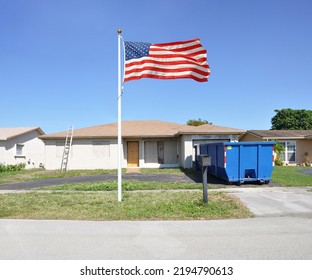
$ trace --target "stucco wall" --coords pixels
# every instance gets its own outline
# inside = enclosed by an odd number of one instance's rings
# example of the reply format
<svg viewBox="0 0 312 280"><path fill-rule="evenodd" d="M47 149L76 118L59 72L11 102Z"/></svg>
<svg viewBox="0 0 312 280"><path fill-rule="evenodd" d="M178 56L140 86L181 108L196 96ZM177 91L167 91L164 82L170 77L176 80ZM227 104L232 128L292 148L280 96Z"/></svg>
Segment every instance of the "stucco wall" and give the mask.
<svg viewBox="0 0 312 280"><path fill-rule="evenodd" d="M84 139L82 140L73 140L71 149L68 161L68 169L113 169L117 168L117 139ZM46 169L51 170L55 170L61 168L62 157L64 148L64 141L46 140L45 151L45 164Z"/></svg>
<svg viewBox="0 0 312 280"><path fill-rule="evenodd" d="M194 154L194 139L205 139L204 135L184 135L177 138L161 138L131 139L123 138L122 163L122 167L127 169L127 141L139 141L139 167L144 168L175 167L193 168ZM117 169L117 154L118 150L117 139L90 139L80 140L74 139L68 162L68 169ZM61 165L62 157L64 146L64 141L45 140L45 165L46 169L51 170L60 169ZM163 152L164 156L162 162L159 161L158 149L159 149L157 142L163 142ZM221 137L222 139L226 136L210 136L207 138L211 139ZM234 136L227 135L227 139L233 139Z"/></svg>
<svg viewBox="0 0 312 280"><path fill-rule="evenodd" d="M117 160L118 148L117 139L75 140L74 138L68 161L68 170L73 169L117 169ZM139 167L145 168L157 167L178 167L177 142L176 140L168 139L123 139L122 160L122 167L127 169L127 141L139 141ZM49 170L55 170L61 168L62 157L64 148L64 141L49 140L45 140L45 167ZM164 141L164 163L158 163L157 149L157 141ZM144 155L147 151L148 156Z"/></svg>
<svg viewBox="0 0 312 280"><path fill-rule="evenodd" d="M12 164L25 163L27 168L39 168L44 162L44 145L43 141L37 138L40 134L36 131L31 131L29 133L15 137L11 139L4 141L0 141L0 163L7 164ZM21 155L17 155L16 149L16 145L21 145L23 146Z"/></svg>
<svg viewBox="0 0 312 280"><path fill-rule="evenodd" d="M311 163L312 161L312 140L300 140L298 141L297 142L297 152L296 150L297 162L300 163L304 163L308 162Z"/></svg>
<svg viewBox="0 0 312 280"><path fill-rule="evenodd" d="M257 141L265 141L262 138L254 136L255 135L251 135L247 133L245 134L241 137L240 142L247 142L252 141L250 142Z"/></svg>
<svg viewBox="0 0 312 280"><path fill-rule="evenodd" d="M312 140L298 139L282 139L280 140L281 142L288 141L295 141L296 143L296 163L300 164L308 162L312 162ZM244 142L251 141L266 141L261 138L248 134L245 134L240 141Z"/></svg>
<svg viewBox="0 0 312 280"><path fill-rule="evenodd" d="M192 168L193 162L192 164L193 158L192 159L193 149L193 136L191 135L182 135L182 137L180 139L180 158L179 163L181 167L186 168Z"/></svg>

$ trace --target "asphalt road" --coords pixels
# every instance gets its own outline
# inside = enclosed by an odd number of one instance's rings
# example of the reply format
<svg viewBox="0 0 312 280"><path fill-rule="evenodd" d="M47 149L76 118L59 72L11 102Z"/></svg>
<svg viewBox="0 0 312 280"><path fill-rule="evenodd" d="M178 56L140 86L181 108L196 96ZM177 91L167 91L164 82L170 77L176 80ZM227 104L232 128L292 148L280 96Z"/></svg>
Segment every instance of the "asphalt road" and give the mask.
<svg viewBox="0 0 312 280"><path fill-rule="evenodd" d="M0 259L4 260L29 259L42 260L49 259L100 260L121 259L134 260L154 259L159 260L201 259L226 260L270 260L274 259L283 260L312 260L312 196L311 187L301 188L284 188L268 186L262 186L257 188L241 187L226 188L226 190L241 199L255 214L256 218L233 220L199 221L117 221L113 222L97 221L58 221L36 220L18 220L4 219L0 220Z"/></svg>
<svg viewBox="0 0 312 280"><path fill-rule="evenodd" d="M106 222L84 221L49 221L27 220L0 220L0 259L13 260L23 260L27 259L42 260L64 260L68 259L79 260L151 260L180 260L184 259L221 260L270 260L274 259L281 260L312 260L312 219L305 217L262 217L258 218L235 220L195 221L137 221L133 222L125 221Z"/></svg>

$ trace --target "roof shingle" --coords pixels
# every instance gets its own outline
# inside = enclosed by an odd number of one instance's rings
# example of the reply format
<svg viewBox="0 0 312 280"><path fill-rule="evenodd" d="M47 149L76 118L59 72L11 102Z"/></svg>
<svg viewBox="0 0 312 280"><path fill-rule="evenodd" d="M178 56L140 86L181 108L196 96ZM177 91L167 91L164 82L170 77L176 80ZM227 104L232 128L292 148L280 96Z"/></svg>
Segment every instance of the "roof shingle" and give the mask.
<svg viewBox="0 0 312 280"><path fill-rule="evenodd" d="M39 134L43 135L44 133L41 129L40 127L16 127L14 128L0 128L0 140L4 140L4 141L18 136L32 131L35 130L36 130L40 133Z"/></svg>
<svg viewBox="0 0 312 280"><path fill-rule="evenodd" d="M171 122L167 122L155 120L142 120L140 121L122 121L122 137L173 137L182 134L218 134L223 133L242 134L246 132L243 130L207 124L195 127ZM79 139L98 138L117 138L117 130L118 122L89 127L74 130L73 138ZM62 139L66 137L66 131L45 135L39 138L44 139Z"/></svg>
<svg viewBox="0 0 312 280"><path fill-rule="evenodd" d="M311 138L312 134L312 130L250 130L246 132L262 138L267 139L274 139L291 138L295 139L302 138Z"/></svg>

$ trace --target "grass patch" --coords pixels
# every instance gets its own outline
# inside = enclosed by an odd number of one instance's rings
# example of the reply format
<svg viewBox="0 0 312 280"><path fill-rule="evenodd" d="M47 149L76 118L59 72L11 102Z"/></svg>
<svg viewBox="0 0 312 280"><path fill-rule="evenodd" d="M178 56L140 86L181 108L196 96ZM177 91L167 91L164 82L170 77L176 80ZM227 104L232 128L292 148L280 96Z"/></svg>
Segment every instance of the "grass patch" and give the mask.
<svg viewBox="0 0 312 280"><path fill-rule="evenodd" d="M174 190L197 189L202 189L202 184L195 183L173 182L159 182L151 181L149 182L143 181L127 180L123 180L122 187L124 191L149 190ZM78 191L112 191L117 190L117 181L102 181L104 182L92 183L66 184L57 186L51 186L36 188L42 190L55 190Z"/></svg>
<svg viewBox="0 0 312 280"><path fill-rule="evenodd" d="M301 170L305 168L306 167L294 166L275 166L272 175L271 181L280 184L284 186L312 186L312 177L311 175L303 174L296 171Z"/></svg>
<svg viewBox="0 0 312 280"><path fill-rule="evenodd" d="M76 192L66 193L62 192L44 193L33 192L20 194L6 194L0 195L0 218L39 219L93 220L178 220L201 219L220 219L243 218L253 217L253 214L235 197L225 193L218 192L209 194L209 203L205 205L202 201L202 192L198 191L192 192L183 191L179 192L171 192L164 191L156 193L128 192L124 193L122 202L118 202L116 192Z"/></svg>
<svg viewBox="0 0 312 280"><path fill-rule="evenodd" d="M71 170L64 172L58 170L54 170L50 171L42 169L28 169L24 170L11 172L0 173L0 184L13 183L21 182L38 180L52 178L66 178L80 176L87 176L107 174L117 174L117 170L105 170L101 169L93 170Z"/></svg>
<svg viewBox="0 0 312 280"><path fill-rule="evenodd" d="M117 169L107 170L100 169L92 170L71 170L64 172L57 170L32 169L25 169L20 171L13 171L2 173L0 173L0 184L6 184L38 180L53 178L66 178L80 176L87 176L109 174L117 174ZM144 174L173 174L175 175L190 174L198 171L192 169L174 168L144 168L140 170ZM123 175L126 171L126 169L122 169Z"/></svg>

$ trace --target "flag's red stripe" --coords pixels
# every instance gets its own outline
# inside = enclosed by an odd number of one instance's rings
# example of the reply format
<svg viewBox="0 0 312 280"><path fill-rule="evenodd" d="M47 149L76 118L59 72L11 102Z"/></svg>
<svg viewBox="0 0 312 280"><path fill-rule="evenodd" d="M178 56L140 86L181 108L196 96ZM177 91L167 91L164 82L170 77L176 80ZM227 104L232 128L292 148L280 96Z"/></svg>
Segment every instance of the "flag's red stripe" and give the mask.
<svg viewBox="0 0 312 280"><path fill-rule="evenodd" d="M186 78L190 78L199 82L204 82L208 81L208 79L207 77L199 78L190 74L178 76L168 76L170 75L162 76L150 74L143 74L139 76L135 76L127 78L124 79L124 82L131 80L138 80L142 78L147 78L164 79L177 79Z"/></svg>
<svg viewBox="0 0 312 280"><path fill-rule="evenodd" d="M128 63L126 63L126 67L139 66L150 63L152 64L159 65L165 65L163 66L170 65L175 65L188 64L202 67L207 68L209 67L207 63L203 63L206 61L205 59L200 62L204 62L202 63L196 61L196 62L182 60L172 61L158 61L150 59L146 59L138 61L131 61Z"/></svg>
<svg viewBox="0 0 312 280"><path fill-rule="evenodd" d="M139 70L139 71L135 69L130 71L126 71L125 74L127 76L131 74L138 73L146 71L155 71L165 73L176 73L189 71L192 72L197 73L204 76L208 74L209 72L207 68L207 71L201 71L200 69L185 67L186 68L171 69L167 69L155 67L146 67L144 68Z"/></svg>
<svg viewBox="0 0 312 280"><path fill-rule="evenodd" d="M169 79L190 78L200 82L207 81L210 74L210 69L206 59L207 53L200 43L199 39L194 39L192 40L184 41L160 44L152 44L150 47L150 51L148 56L136 59L129 60L125 62L125 74L124 81L135 80L143 78Z"/></svg>
<svg viewBox="0 0 312 280"><path fill-rule="evenodd" d="M169 53L164 54L162 53L158 53L154 52L149 54L149 57L167 58L181 57L190 58L196 59L196 56L201 55L206 55L206 51L200 51L193 54L181 53L178 52L176 53L172 51Z"/></svg>

